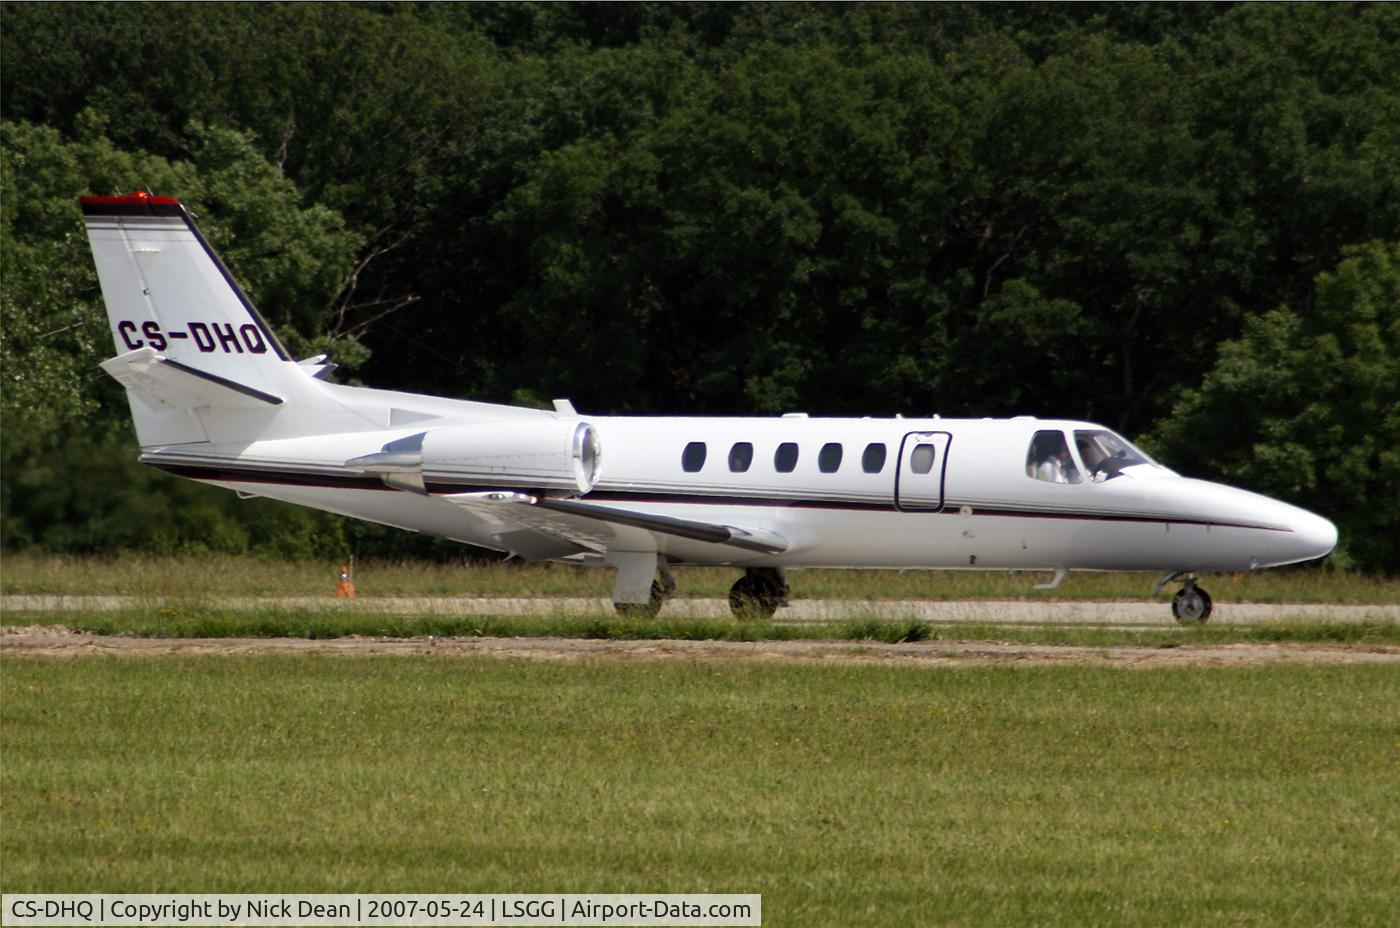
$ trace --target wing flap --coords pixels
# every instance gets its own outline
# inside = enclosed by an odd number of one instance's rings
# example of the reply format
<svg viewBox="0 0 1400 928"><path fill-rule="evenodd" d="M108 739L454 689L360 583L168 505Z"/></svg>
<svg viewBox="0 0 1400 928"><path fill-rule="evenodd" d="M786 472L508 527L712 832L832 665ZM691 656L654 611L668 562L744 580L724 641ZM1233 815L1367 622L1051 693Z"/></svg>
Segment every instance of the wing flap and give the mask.
<svg viewBox="0 0 1400 928"><path fill-rule="evenodd" d="M581 501L538 498L532 504L546 510L571 514L688 539L718 544L725 544L765 554L779 554L789 550L787 541L772 531L696 521L674 517L621 509Z"/></svg>
<svg viewBox="0 0 1400 928"><path fill-rule="evenodd" d="M455 494L446 497L449 501L472 508L510 506L510 516L531 527L595 550L606 549L611 532L596 533L587 529L588 523L619 526L702 542L727 545L764 554L778 554L789 550L789 542L777 533L769 530L698 521L574 500L555 499L508 491L491 491L482 493Z"/></svg>
<svg viewBox="0 0 1400 928"><path fill-rule="evenodd" d="M519 501L526 501L531 497L509 491L493 491L447 495L441 498L468 511L494 527L493 536L502 548L528 560L545 560L580 553L604 554L610 546L617 542L617 534L611 526L591 520L565 517L528 505L514 505Z"/></svg>

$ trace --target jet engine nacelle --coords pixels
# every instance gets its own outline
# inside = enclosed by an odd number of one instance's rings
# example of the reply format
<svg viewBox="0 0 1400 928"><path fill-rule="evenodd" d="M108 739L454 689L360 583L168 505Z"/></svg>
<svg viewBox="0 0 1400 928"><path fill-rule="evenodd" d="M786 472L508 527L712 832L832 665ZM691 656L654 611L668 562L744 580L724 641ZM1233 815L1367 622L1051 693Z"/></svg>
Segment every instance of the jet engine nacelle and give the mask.
<svg viewBox="0 0 1400 928"><path fill-rule="evenodd" d="M551 420L539 422L506 421L428 430L387 443L381 451L347 461L345 466L380 477L390 487L426 494L426 484L436 481L464 485L480 485L564 491L570 494L585 494L595 486L599 472L600 450L596 429L588 422Z"/></svg>

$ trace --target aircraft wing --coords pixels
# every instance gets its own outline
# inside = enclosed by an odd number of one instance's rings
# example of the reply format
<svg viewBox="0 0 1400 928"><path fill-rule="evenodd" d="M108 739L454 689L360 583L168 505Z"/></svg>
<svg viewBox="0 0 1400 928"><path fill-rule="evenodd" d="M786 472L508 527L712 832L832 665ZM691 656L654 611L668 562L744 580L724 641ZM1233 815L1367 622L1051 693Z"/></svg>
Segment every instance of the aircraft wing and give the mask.
<svg viewBox="0 0 1400 928"><path fill-rule="evenodd" d="M510 491L488 491L448 495L445 499L501 526L503 531L496 536L505 545L528 559L539 559L589 551L603 554L616 540L620 531L635 530L695 541L727 545L762 554L779 554L789 549L789 543L780 535L770 530L699 521L576 500L555 499ZM511 546L511 540L521 543L520 547ZM526 548L536 549L533 556Z"/></svg>

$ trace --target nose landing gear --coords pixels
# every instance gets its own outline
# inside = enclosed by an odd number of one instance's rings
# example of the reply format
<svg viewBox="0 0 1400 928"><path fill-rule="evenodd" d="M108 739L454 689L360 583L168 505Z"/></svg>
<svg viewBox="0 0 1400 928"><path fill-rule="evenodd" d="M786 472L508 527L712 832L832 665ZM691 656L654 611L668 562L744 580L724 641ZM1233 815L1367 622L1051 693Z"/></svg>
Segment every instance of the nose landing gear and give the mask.
<svg viewBox="0 0 1400 928"><path fill-rule="evenodd" d="M1212 599L1204 589L1197 587L1192 582L1188 585L1179 591L1172 599L1172 613L1179 623L1186 625L1205 624L1212 612Z"/></svg>
<svg viewBox="0 0 1400 928"><path fill-rule="evenodd" d="M1171 604L1172 614L1181 625L1200 625L1205 623L1212 613L1213 601L1209 594L1202 588L1197 586L1194 573L1175 571L1164 575L1155 587L1153 595L1157 595L1168 584L1185 574L1184 587L1174 595Z"/></svg>

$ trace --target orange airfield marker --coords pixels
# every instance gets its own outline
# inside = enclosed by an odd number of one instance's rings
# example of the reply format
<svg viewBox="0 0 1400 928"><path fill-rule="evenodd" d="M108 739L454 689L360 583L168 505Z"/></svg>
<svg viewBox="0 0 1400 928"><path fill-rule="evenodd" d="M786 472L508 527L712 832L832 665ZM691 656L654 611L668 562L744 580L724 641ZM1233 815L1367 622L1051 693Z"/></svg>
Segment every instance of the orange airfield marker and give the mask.
<svg viewBox="0 0 1400 928"><path fill-rule="evenodd" d="M353 556L349 565L341 565L339 572L339 578L335 592L335 597L347 599L355 597L356 593L352 575Z"/></svg>

